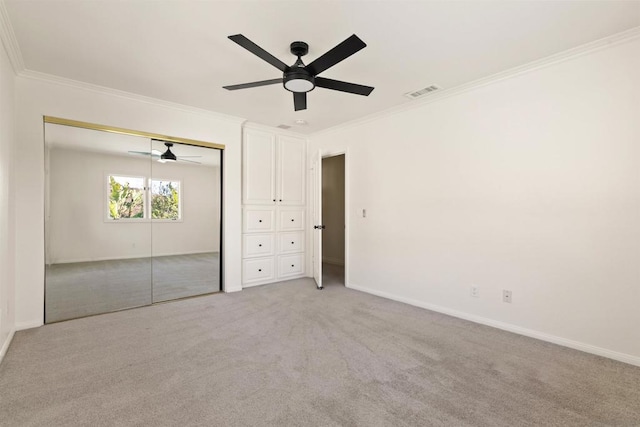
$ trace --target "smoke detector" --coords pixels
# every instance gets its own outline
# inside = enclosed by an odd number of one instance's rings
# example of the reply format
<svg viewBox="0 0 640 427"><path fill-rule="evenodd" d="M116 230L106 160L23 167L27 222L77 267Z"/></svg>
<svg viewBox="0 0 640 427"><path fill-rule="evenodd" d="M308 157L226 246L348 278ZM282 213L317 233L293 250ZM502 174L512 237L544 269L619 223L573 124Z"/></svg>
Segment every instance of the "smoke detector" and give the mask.
<svg viewBox="0 0 640 427"><path fill-rule="evenodd" d="M290 129L291 127L291 126L283 124L281 124L277 126L277 128L284 129Z"/></svg>

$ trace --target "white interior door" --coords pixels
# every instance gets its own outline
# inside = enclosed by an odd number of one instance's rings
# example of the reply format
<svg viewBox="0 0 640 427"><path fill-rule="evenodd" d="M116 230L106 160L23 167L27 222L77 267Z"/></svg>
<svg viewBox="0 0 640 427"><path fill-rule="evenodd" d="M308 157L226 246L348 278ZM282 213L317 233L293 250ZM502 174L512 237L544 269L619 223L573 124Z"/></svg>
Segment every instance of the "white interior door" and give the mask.
<svg viewBox="0 0 640 427"><path fill-rule="evenodd" d="M312 171L313 177L313 191L314 195L313 222L314 226L313 235L313 276L318 288L322 290L322 235L324 226L322 224L322 157L319 149L313 158L313 167Z"/></svg>

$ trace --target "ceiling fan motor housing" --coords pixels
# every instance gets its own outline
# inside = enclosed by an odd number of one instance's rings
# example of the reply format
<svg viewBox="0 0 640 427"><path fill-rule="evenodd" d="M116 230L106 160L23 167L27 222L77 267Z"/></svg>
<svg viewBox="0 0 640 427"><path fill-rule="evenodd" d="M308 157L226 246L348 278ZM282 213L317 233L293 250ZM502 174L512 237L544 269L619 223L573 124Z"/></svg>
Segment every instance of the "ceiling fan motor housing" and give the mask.
<svg viewBox="0 0 640 427"><path fill-rule="evenodd" d="M302 93L312 91L315 87L315 81L314 77L306 68L300 57L308 54L308 44L301 41L295 41L291 43L290 48L291 53L298 57L297 61L290 67L287 67L283 75L283 84L286 90L296 93Z"/></svg>
<svg viewBox="0 0 640 427"><path fill-rule="evenodd" d="M309 47L307 43L300 41L295 41L290 44L290 50L292 54L298 57L304 56L308 53Z"/></svg>

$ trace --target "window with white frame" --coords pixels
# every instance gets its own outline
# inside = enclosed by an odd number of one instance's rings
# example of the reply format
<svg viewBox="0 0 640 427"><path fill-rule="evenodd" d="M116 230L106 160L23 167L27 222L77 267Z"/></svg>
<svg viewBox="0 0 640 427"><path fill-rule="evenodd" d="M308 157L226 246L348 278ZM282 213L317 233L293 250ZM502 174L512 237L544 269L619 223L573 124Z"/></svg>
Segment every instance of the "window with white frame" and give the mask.
<svg viewBox="0 0 640 427"><path fill-rule="evenodd" d="M156 220L166 220L173 221L181 219L181 199L180 195L181 187L179 180L169 180L153 179L137 176L114 175L110 174L107 178L108 220L123 220L132 221L149 219ZM148 185L144 186L146 181Z"/></svg>

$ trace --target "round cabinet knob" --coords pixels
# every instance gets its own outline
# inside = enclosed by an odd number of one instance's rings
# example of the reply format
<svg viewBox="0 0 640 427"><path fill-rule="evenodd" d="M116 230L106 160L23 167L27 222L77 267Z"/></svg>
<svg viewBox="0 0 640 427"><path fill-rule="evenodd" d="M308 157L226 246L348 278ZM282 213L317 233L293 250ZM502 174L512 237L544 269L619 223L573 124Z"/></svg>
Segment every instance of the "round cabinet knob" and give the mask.
<svg viewBox="0 0 640 427"><path fill-rule="evenodd" d="M294 244L293 240L291 243L292 244Z"/></svg>
<svg viewBox="0 0 640 427"><path fill-rule="evenodd" d="M262 244L257 245L260 247L262 247Z"/></svg>
<svg viewBox="0 0 640 427"><path fill-rule="evenodd" d="M291 267L294 267L294 264L292 264Z"/></svg>
<svg viewBox="0 0 640 427"><path fill-rule="evenodd" d="M279 202L282 202L282 199L279 199Z"/></svg>
<svg viewBox="0 0 640 427"><path fill-rule="evenodd" d="M291 222L294 222L294 219L292 217Z"/></svg>
<svg viewBox="0 0 640 427"><path fill-rule="evenodd" d="M262 223L262 220L260 218L259 223Z"/></svg>
<svg viewBox="0 0 640 427"><path fill-rule="evenodd" d="M273 202L276 202L276 199L273 199Z"/></svg>
<svg viewBox="0 0 640 427"><path fill-rule="evenodd" d="M262 270L263 269L258 269L258 272L261 272Z"/></svg>

